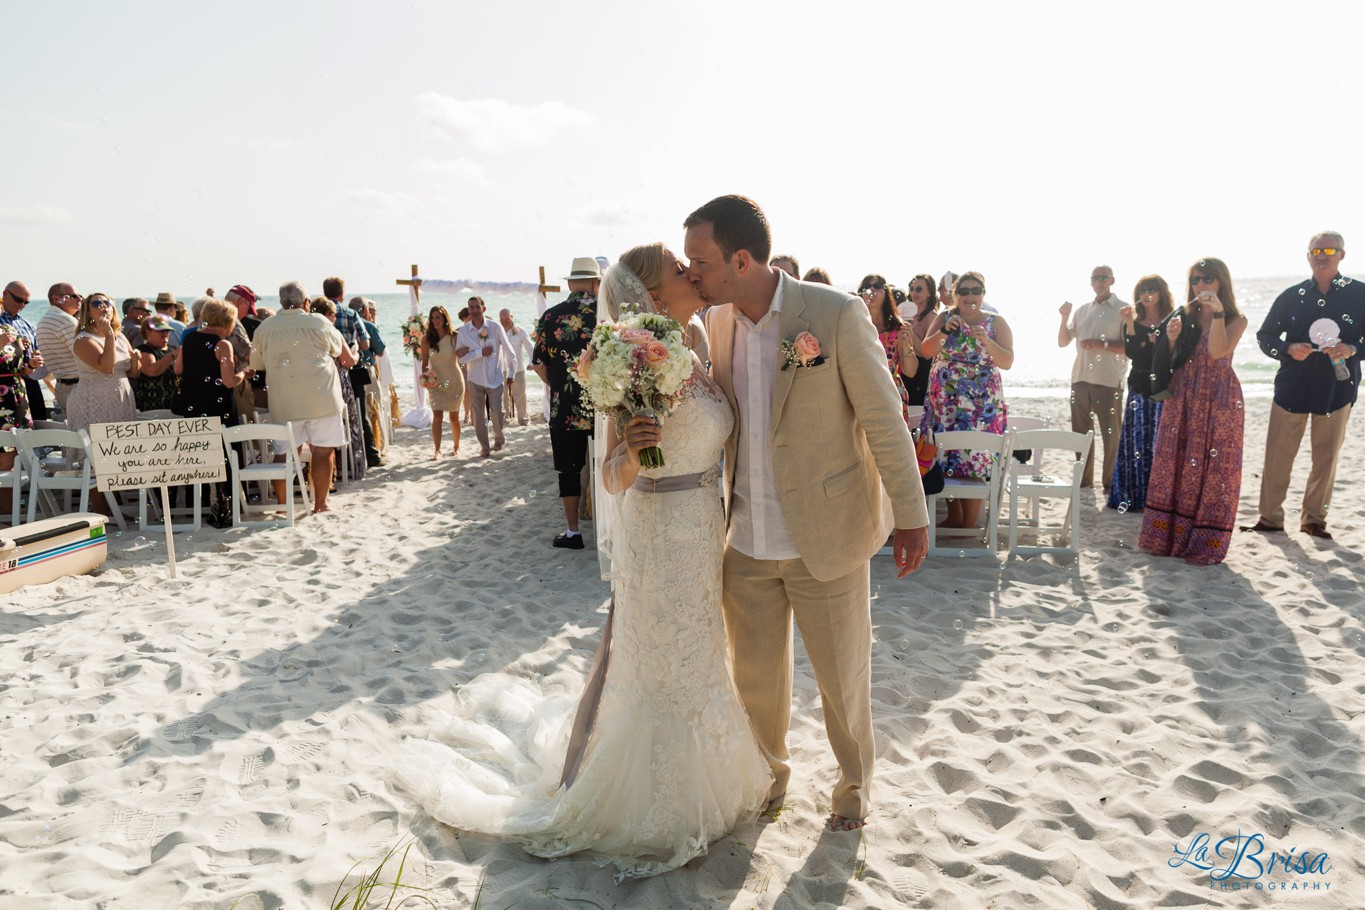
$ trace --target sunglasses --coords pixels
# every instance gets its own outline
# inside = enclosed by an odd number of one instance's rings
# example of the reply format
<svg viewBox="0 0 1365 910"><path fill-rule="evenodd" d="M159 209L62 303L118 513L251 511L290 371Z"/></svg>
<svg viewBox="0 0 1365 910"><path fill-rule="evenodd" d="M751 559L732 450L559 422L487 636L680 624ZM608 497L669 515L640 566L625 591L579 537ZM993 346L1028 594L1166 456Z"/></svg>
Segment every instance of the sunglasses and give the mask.
<svg viewBox="0 0 1365 910"><path fill-rule="evenodd" d="M984 287L961 287L955 292L960 296L982 296L984 293Z"/></svg>
<svg viewBox="0 0 1365 910"><path fill-rule="evenodd" d="M1197 286L1201 284L1207 285L1215 283L1218 279L1214 276L1208 275L1195 275L1190 278L1190 282L1191 286Z"/></svg>
<svg viewBox="0 0 1365 910"><path fill-rule="evenodd" d="M1091 280L1092 283L1097 282L1110 282L1114 280L1113 276L1105 275L1092 275Z"/></svg>
<svg viewBox="0 0 1365 910"><path fill-rule="evenodd" d="M88 302L88 305L93 308L112 308L113 304L111 300L96 298Z"/></svg>
<svg viewBox="0 0 1365 910"><path fill-rule="evenodd" d="M21 306L26 306L29 302L30 298L22 298L10 292L9 297Z"/></svg>
<svg viewBox="0 0 1365 910"><path fill-rule="evenodd" d="M877 291L884 290L886 286L883 284L874 284L865 288L859 292L861 295L866 296L873 294Z"/></svg>
<svg viewBox="0 0 1365 910"><path fill-rule="evenodd" d="M1309 251L1312 256L1334 256L1339 252L1339 248L1332 248L1314 248Z"/></svg>

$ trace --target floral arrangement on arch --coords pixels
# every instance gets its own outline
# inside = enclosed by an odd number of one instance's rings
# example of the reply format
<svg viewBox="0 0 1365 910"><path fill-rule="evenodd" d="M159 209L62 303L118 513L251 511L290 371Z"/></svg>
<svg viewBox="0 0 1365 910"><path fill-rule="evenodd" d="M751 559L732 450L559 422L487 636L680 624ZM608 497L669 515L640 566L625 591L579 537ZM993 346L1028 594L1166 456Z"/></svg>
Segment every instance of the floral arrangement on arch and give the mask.
<svg viewBox="0 0 1365 910"><path fill-rule="evenodd" d="M619 432L631 417L638 415L652 416L661 421L670 415L682 397L685 385L694 370L693 353L683 342L681 326L672 319L653 313L637 313L614 323L599 323L594 330L588 346L580 356L571 373L594 408L614 420ZM657 446L640 452L641 466L658 467L664 464L663 453Z"/></svg>
<svg viewBox="0 0 1365 910"><path fill-rule="evenodd" d="M420 356L421 345L427 330L426 318L419 314L410 316L402 325L403 339L403 346L406 352L415 358Z"/></svg>

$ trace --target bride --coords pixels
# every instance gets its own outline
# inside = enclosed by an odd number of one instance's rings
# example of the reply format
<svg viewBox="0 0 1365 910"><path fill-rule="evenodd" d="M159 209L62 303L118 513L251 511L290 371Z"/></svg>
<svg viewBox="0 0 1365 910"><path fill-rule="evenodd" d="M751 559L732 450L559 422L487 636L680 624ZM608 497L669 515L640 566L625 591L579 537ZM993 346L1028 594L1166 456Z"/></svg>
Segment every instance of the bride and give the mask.
<svg viewBox="0 0 1365 910"><path fill-rule="evenodd" d="M601 865L615 864L618 880L657 874L684 864L764 806L772 779L768 764L759 751L729 672L721 606L724 524L717 486L718 460L734 420L729 404L697 361L686 396L660 427L648 418L634 417L621 432L607 426L605 456L596 471L607 491L594 502L594 524L614 599L585 691L577 704L544 697L530 680L494 673L476 679L459 692L457 716L447 717L436 735L444 741L408 740L397 774L431 816L457 829L495 834L538 856L554 858L584 852ZM685 326L704 303L677 259L661 242L632 248L603 277L598 320L618 319L623 309L659 312ZM668 465L642 470L637 453L651 445L661 445Z"/></svg>

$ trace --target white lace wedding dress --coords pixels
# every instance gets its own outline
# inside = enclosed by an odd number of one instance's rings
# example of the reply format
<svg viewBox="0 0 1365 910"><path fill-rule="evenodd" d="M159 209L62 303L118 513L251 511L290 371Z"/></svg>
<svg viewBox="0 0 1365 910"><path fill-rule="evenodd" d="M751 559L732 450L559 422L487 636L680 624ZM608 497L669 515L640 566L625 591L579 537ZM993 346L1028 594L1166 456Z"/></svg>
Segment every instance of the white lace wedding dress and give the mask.
<svg viewBox="0 0 1365 910"><path fill-rule="evenodd" d="M700 372L691 381L689 394L664 423L662 440L667 466L641 472L645 478L682 477L686 490L648 493L634 486L616 500L619 514L613 586L614 614L608 624L609 652L593 723L578 761L565 761L575 710L592 715L592 685L579 706L569 699L546 699L533 682L499 673L481 677L460 691L458 716L448 717L433 736L444 741L408 740L397 775L431 816L457 829L490 833L515 842L539 857L561 857L585 851L601 865L615 864L618 880L668 871L705 852L710 843L761 810L773 779L758 749L731 679L721 611L723 517L715 479L720 452L734 420L727 401Z"/></svg>

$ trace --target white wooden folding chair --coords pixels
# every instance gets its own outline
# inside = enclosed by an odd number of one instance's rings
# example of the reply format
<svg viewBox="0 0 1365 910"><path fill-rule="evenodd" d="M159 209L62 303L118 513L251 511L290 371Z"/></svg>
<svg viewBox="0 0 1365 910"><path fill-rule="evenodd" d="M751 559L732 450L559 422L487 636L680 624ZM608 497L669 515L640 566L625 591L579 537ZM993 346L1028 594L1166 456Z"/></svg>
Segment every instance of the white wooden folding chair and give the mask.
<svg viewBox="0 0 1365 910"><path fill-rule="evenodd" d="M66 498L68 507L70 493L79 492L79 512L88 512L90 492L96 488L96 479L92 471L91 444L88 434L84 430L37 429L24 431L19 435L18 444L28 467L30 489L27 522L35 521L40 499L51 517L55 517L70 509L58 509L51 491L61 490ZM112 493L104 492L112 517L120 529L126 528L120 505ZM75 455L80 464L72 464L63 456L41 456L39 450L52 448L63 449Z"/></svg>
<svg viewBox="0 0 1365 910"><path fill-rule="evenodd" d="M27 461L18 444L19 436L25 431L16 429L0 430L0 451L12 447L15 451L15 462L11 469L0 471L0 489L10 489L11 500L10 527L17 527L20 523L22 494L24 486L28 483Z"/></svg>
<svg viewBox="0 0 1365 910"><path fill-rule="evenodd" d="M989 481L944 477L944 488L940 493L927 497L929 520L929 555L945 556L995 557L998 540L997 523L995 519L1005 472L1004 462L1008 441L1007 435L972 430L938 432L934 437L940 463L947 451L983 452L989 455L991 466ZM941 498L947 500L977 499L983 501L984 528L939 528L937 524L937 501ZM939 536L979 538L984 529L987 547L939 546Z"/></svg>
<svg viewBox="0 0 1365 910"><path fill-rule="evenodd" d="M1048 425L1046 419L1035 417L1010 415L1007 420L1007 432L1023 431L1046 429ZM1041 452L1034 450L1026 462L1020 463L1019 472L1020 476L1037 477L1043 474ZM1019 523L1031 527L1038 527L1040 511L1040 500L1030 498L1031 513L1028 518L1020 518ZM1009 492L1008 486L1009 474L1006 478L1006 487L1002 492L1001 504L1003 513L1004 498ZM1010 448L1006 453L1012 461L1018 463L1013 454L1016 449ZM1000 521L1007 524L1008 519L1001 514Z"/></svg>
<svg viewBox="0 0 1365 910"><path fill-rule="evenodd" d="M272 520L243 521L244 484L253 481L267 481L282 480L286 485L285 507L287 525L294 526L294 499L293 484L296 479L305 504L309 501L308 489L293 441L292 423L282 425L253 423L223 428L222 435L231 475L234 525L260 526L273 524ZM284 443L285 459L282 463L268 460L244 464L238 450L233 447L233 443L252 443L261 441ZM242 450L252 457L259 457L257 446L245 445ZM327 483L331 478L322 478L321 482Z"/></svg>
<svg viewBox="0 0 1365 910"><path fill-rule="evenodd" d="M1014 431L1009 444L1011 448L1032 449L1040 462L1045 451L1049 450L1076 455L1076 460L1056 476L1043 474L1031 476L1023 471L1023 466L1011 459L1009 480L1010 512L1008 550L1010 556L1046 553L1079 553L1079 507L1081 499L1081 481L1086 460L1094 441L1094 431L1083 434L1057 428ZM1045 531L1040 524L1037 528L1038 539L1033 546L1019 544L1019 500L1030 497L1036 503L1042 499L1068 499L1066 518L1060 530L1069 540L1069 546L1045 546L1040 543Z"/></svg>

